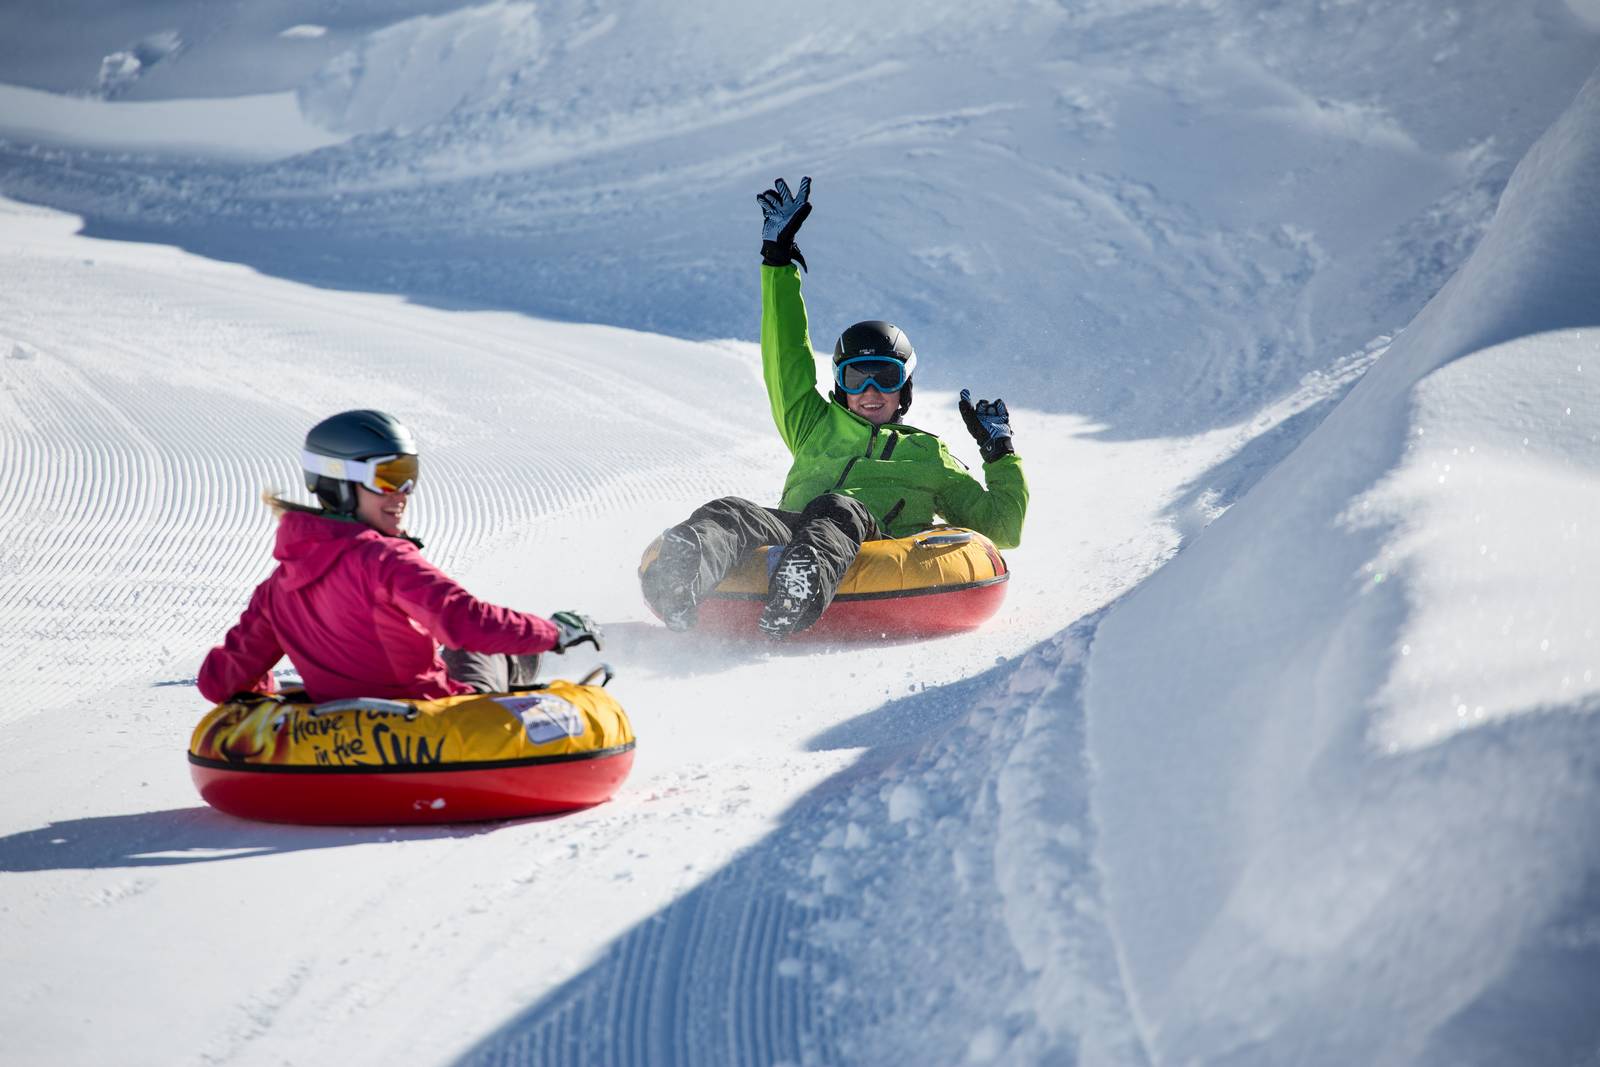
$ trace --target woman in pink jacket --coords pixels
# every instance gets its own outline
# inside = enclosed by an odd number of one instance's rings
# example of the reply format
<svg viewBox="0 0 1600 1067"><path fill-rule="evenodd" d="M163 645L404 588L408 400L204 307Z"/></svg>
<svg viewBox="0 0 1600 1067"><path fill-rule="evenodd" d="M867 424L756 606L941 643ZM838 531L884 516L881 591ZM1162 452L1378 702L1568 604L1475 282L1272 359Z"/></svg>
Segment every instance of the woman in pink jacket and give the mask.
<svg viewBox="0 0 1600 1067"><path fill-rule="evenodd" d="M257 587L241 619L205 658L197 682L203 697L217 704L242 691L271 692L271 669L285 654L297 669L311 701L321 702L351 697L432 698L471 692L501 692L532 681L540 652L561 652L584 640L600 648L600 630L586 615L562 611L548 619L479 601L420 555L421 543L403 532L405 510L418 476L417 448L411 433L397 420L379 411L361 410L339 413L309 431L301 458L307 487L317 495L320 509L269 498L280 517L274 552L279 567Z"/></svg>

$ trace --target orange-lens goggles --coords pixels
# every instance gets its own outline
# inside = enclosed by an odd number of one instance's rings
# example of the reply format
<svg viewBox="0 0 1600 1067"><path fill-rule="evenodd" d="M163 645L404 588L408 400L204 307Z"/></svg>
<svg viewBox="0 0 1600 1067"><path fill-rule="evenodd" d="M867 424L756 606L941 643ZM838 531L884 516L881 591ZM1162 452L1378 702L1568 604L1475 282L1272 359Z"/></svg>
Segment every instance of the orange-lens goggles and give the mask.
<svg viewBox="0 0 1600 1067"><path fill-rule="evenodd" d="M368 489L381 494L398 493L410 493L415 487L419 472L419 461L417 456L403 454L385 458L378 458L371 461L370 474L361 481Z"/></svg>

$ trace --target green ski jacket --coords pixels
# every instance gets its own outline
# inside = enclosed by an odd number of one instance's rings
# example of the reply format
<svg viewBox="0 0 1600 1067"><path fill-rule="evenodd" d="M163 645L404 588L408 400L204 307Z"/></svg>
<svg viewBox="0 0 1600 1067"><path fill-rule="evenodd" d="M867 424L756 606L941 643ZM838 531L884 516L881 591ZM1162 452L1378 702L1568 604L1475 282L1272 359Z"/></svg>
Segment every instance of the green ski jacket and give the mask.
<svg viewBox="0 0 1600 1067"><path fill-rule="evenodd" d="M762 267L762 339L763 375L777 429L794 457L779 507L800 512L811 499L833 491L861 500L890 537L908 536L943 521L979 531L1003 549L1019 545L1029 495L1018 456L1008 455L984 465L984 484L980 484L937 436L899 422L876 426L819 393L817 364L810 343L799 269L795 266Z"/></svg>

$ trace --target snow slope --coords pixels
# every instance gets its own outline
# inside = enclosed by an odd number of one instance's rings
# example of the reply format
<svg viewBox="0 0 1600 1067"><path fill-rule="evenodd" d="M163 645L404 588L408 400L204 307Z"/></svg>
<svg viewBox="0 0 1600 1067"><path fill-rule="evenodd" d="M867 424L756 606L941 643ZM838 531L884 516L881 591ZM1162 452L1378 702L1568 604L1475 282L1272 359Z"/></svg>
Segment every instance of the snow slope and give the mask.
<svg viewBox="0 0 1600 1067"><path fill-rule="evenodd" d="M1065 5L820 3L783 19L732 0L603 11L581 2L140 4L110 12L23 0L0 13L0 154L0 442L0 781L0 968L5 1062L827 1063L1587 1063L1596 1054L1592 537L1596 102L1600 24L1591 0L1406 4L1101 0ZM198 805L179 754L200 708L192 672L269 566L263 486L294 487L298 437L321 415L361 403L397 411L428 449L413 521L432 557L485 597L536 611L576 606L599 615L641 743L634 776L612 804L557 819L423 830L300 829L243 824ZM896 317L924 354L915 417L973 459L952 403L962 384L1010 399L1035 498L1005 613L979 634L883 649L707 645L649 622L632 570L644 542L703 498L731 491L770 500L784 471L755 368L754 191L808 171L818 206L804 233L815 342L866 313Z"/></svg>
<svg viewBox="0 0 1600 1067"><path fill-rule="evenodd" d="M953 391L978 371L1012 395L1028 387L1043 359L1073 382L1040 405L1087 415L1123 438L1232 425L1334 359L1402 326L1461 262L1512 165L1600 60L1596 31L1565 1L1285 5L1260 1L898 4L827 0L784 22L740 0L602 10L582 0L404 8L393 24L351 37L314 72L282 58L283 81L214 79L209 95L296 88L306 117L350 139L321 151L250 168L197 164L134 167L92 152L0 151L9 194L83 212L96 234L149 237L301 280L710 338L752 334L744 286L751 198L777 174L813 174L820 211L808 226L815 311L833 329L867 315L891 315L932 354L931 381ZM151 72L182 86L212 51L236 56L240 15L215 12L216 25L191 25L156 7L144 28L198 42ZM368 8L294 2L272 24L336 25ZM259 54L278 55L286 45L274 34Z"/></svg>

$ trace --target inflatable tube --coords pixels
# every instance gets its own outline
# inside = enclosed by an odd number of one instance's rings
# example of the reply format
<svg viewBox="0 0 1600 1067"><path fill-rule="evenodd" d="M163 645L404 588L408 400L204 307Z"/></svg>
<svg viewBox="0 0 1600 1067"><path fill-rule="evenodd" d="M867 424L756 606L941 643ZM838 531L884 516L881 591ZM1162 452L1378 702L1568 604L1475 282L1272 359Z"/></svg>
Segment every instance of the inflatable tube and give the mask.
<svg viewBox="0 0 1600 1067"><path fill-rule="evenodd" d="M631 769L635 739L624 711L603 687L555 680L546 686L513 693L459 696L425 701L358 699L312 704L299 692L242 696L213 708L194 729L188 756L192 777L204 801L222 811L246 818L276 822L349 825L460 822L546 814L594 805L610 798Z"/></svg>
<svg viewBox="0 0 1600 1067"><path fill-rule="evenodd" d="M1003 601L1010 571L990 539L972 530L955 527L939 527L907 537L866 542L819 621L794 639L887 639L935 636L975 629L994 615ZM762 546L745 559L699 605L696 629L727 635L753 635L768 592L769 577L782 550L777 546ZM659 552L659 537L646 551L640 566L641 575Z"/></svg>

